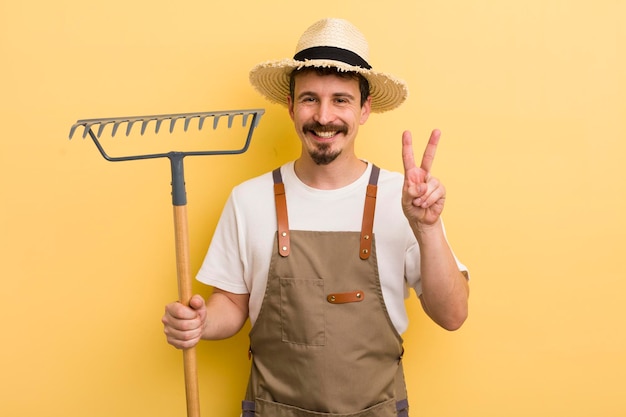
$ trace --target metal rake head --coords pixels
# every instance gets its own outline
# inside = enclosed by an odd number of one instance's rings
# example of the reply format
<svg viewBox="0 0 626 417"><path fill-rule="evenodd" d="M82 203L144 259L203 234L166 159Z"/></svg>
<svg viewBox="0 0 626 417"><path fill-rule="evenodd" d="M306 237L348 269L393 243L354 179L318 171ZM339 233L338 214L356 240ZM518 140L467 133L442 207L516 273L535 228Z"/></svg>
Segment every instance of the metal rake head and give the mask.
<svg viewBox="0 0 626 417"><path fill-rule="evenodd" d="M169 114L125 117L103 118L78 120L70 129L69 138L71 139L79 126L84 126L83 138L89 135L104 158L110 161L117 161L169 157L173 154L181 156L192 155L212 155L239 154L244 152L248 149L253 132L264 113L264 109L249 109L247 110L217 111L211 112L189 113ZM239 116L242 118L242 126L246 127L251 117L246 140L243 147L234 149L195 151L185 152L181 151L114 157L107 154L99 140L103 133L106 126L112 125L111 136L115 136L120 126L126 124L125 135L129 135L136 124L141 124L141 136L145 133L150 123L154 122L154 133L158 135L164 121L169 121L169 132L172 133L178 120L184 122L184 129L185 133L194 119L198 119L198 130L202 129L207 118L213 118L213 130L217 129L220 119L226 118L229 130L233 125L234 119ZM97 134L92 130L97 127Z"/></svg>
<svg viewBox="0 0 626 417"><path fill-rule="evenodd" d="M254 129L258 124L264 109L252 109L250 110L242 110L192 113L170 114L130 117L122 117L78 120L70 129L69 138L71 139L79 126L84 126L83 138L89 135L104 158L109 161L122 161L168 157L171 165L172 181L172 201L175 206L183 206L187 203L184 177L183 158L187 156L240 154L246 151L249 147ZM145 133L148 126L151 122L155 122L155 134L158 134L164 121L169 121L170 125L169 130L171 134L174 130L175 125L178 120L184 121L184 129L186 133L192 120L198 119L198 130L202 129L206 118L213 118L213 129L217 129L220 118L228 118L228 129L232 127L234 119L238 116L242 117L243 129L249 124L246 140L242 147L233 149L194 151L173 151L162 153L151 153L136 155L112 157L107 154L101 144L99 139L103 133L106 126L112 124L111 136L115 136L120 125L126 123L126 136L128 136L135 124L141 123L141 136ZM92 130L97 126L97 134ZM249 117L253 120L248 123Z"/></svg>

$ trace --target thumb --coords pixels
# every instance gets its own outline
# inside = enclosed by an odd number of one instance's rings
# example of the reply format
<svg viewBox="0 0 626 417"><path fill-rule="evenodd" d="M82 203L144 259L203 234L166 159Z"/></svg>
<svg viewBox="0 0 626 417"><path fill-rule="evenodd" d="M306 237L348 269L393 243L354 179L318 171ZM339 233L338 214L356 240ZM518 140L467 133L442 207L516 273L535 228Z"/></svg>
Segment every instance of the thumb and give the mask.
<svg viewBox="0 0 626 417"><path fill-rule="evenodd" d="M203 297L199 295L195 294L189 301L189 307L196 311L205 308L205 301Z"/></svg>

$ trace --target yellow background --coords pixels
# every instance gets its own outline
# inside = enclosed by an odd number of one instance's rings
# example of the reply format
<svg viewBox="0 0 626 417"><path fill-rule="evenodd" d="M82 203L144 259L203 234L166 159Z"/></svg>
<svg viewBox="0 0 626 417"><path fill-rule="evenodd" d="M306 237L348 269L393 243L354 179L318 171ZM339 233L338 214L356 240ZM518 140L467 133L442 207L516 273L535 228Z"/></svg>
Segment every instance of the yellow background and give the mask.
<svg viewBox="0 0 626 417"><path fill-rule="evenodd" d="M373 67L409 81L410 99L398 111L372 116L358 139L360 155L390 169L401 170L400 140L403 129L412 129L419 155L432 127L444 131L433 171L449 188L445 216L449 237L458 256L470 267L473 276L470 317L460 332L448 333L427 321L413 295L408 301L412 322L406 337L406 362L410 399L415 415L481 417L552 416L622 416L626 414L625 258L626 50L626 2L616 0L434 1L393 1L377 2L322 0L310 3L270 1L5 1L0 4L1 240L2 272L0 295L0 414L4 416L172 416L185 414L181 353L166 345L160 321L164 304L177 297L169 166L166 160L107 163L88 139L68 139L69 128L77 119L254 108L267 109L247 154L185 159L193 272L199 267L225 199L233 185L296 157L299 149L285 111L258 96L247 82L247 71L258 62L290 56L302 31L319 17L347 17L368 36ZM201 404L203 416L236 416L248 373L246 331L233 339L199 346ZM186 138L164 135L176 151L184 148ZM195 290L206 295L207 289L195 284Z"/></svg>

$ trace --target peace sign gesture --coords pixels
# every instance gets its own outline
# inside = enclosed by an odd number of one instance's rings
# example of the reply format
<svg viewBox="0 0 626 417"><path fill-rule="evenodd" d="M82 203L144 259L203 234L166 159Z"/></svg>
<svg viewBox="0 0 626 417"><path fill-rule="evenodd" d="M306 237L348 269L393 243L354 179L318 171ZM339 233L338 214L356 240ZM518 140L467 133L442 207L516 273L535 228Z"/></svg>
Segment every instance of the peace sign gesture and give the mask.
<svg viewBox="0 0 626 417"><path fill-rule="evenodd" d="M412 134L408 131L404 132L402 138L402 154L405 176L402 197L402 205L404 213L409 222L419 227L434 225L438 220L443 210L446 193L445 188L438 179L434 178L430 174L441 132L437 130L433 130L423 155L420 167L416 167L412 143Z"/></svg>

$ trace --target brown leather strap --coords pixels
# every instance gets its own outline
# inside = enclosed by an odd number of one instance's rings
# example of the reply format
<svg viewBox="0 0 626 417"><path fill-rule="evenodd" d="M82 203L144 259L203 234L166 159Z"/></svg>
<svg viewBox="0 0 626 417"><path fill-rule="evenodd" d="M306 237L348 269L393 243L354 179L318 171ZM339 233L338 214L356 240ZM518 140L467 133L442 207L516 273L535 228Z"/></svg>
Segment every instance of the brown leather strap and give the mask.
<svg viewBox="0 0 626 417"><path fill-rule="evenodd" d="M359 254L360 258L364 260L369 258L371 251L373 232L373 227L377 190L377 183L380 170L377 166L373 165L368 186L367 187L362 223L360 243L360 250Z"/></svg>
<svg viewBox="0 0 626 417"><path fill-rule="evenodd" d="M278 233L277 231L278 243L278 251L281 256L285 257L289 255L290 251L289 225L288 218L285 190L279 167L273 171L274 188Z"/></svg>
<svg viewBox="0 0 626 417"><path fill-rule="evenodd" d="M373 165L366 193L361 232L359 256L364 260L369 258L371 250L373 234L373 226L375 210L377 190L377 183L380 171L379 167ZM278 250L280 255L284 257L288 256L290 252L289 226L285 190L280 169L279 167L272 172L274 184L274 190L278 231Z"/></svg>
<svg viewBox="0 0 626 417"><path fill-rule="evenodd" d="M359 291L354 291L350 292L329 294L327 297L327 301L332 304L339 304L363 301L365 295L363 291L357 290Z"/></svg>

